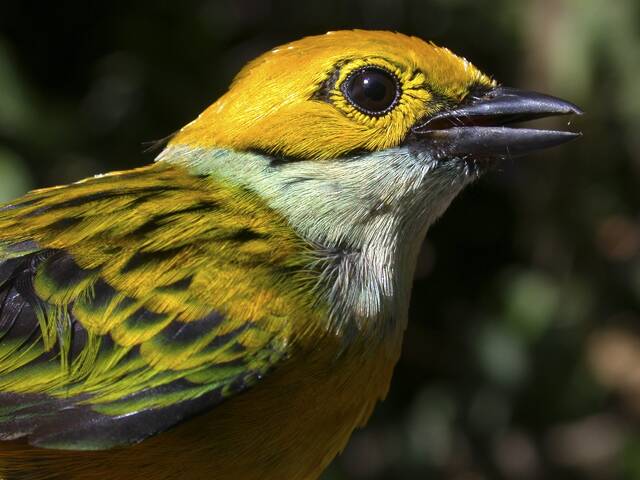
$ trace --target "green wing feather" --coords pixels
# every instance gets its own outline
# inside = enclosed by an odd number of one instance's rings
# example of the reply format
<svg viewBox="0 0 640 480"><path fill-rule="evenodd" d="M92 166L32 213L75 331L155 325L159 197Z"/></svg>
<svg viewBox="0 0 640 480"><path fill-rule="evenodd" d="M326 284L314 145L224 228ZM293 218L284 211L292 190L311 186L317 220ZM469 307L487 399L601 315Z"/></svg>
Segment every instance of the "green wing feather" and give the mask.
<svg viewBox="0 0 640 480"><path fill-rule="evenodd" d="M0 210L0 440L25 437L33 444L50 447L96 449L137 442L203 410L254 384L285 356L294 333L292 317L312 321L311 277L303 272L309 253L284 220L248 191L201 176L192 175L180 167L157 164L145 168L92 178L72 185L33 192Z"/></svg>

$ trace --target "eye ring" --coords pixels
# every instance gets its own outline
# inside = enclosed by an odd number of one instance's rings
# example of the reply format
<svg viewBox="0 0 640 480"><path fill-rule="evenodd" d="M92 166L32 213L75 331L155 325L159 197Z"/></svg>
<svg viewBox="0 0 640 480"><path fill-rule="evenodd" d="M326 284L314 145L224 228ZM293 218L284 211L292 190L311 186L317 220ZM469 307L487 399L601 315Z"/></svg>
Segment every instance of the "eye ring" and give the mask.
<svg viewBox="0 0 640 480"><path fill-rule="evenodd" d="M380 117L385 115L391 111L398 104L402 91L398 77L393 73L383 67L375 66L365 66L350 73L343 82L340 89L345 98L351 105L364 114L374 117Z"/></svg>

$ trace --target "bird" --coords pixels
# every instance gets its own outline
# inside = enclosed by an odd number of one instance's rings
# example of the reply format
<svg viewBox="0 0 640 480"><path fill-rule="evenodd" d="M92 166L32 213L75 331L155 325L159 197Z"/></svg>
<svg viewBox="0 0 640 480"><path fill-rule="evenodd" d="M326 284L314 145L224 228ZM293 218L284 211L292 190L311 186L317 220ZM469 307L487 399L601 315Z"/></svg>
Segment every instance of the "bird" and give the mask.
<svg viewBox="0 0 640 480"><path fill-rule="evenodd" d="M551 116L583 113L576 105L555 97L504 86L446 48L394 31L345 30L310 36L273 49L252 60L239 72L226 92L193 121L174 134L152 164L129 170L102 174L67 185L32 191L0 207L0 477L7 480L174 479L315 480L345 447L353 431L365 425L377 403L387 395L394 367L400 356L417 256L428 230L461 190L506 160L576 139L580 132L524 128L513 123Z"/></svg>

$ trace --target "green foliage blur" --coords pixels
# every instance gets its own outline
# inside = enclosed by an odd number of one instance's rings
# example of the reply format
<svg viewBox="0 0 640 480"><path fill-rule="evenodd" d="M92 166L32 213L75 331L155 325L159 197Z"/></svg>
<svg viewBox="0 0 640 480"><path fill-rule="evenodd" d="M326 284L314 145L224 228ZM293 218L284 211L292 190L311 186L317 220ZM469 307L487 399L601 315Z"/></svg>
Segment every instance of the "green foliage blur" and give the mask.
<svg viewBox="0 0 640 480"><path fill-rule="evenodd" d="M155 154L146 148L190 121L222 92L242 65L259 53L301 36L346 28L391 29L433 40L464 56L505 85L538 90L573 101L587 112L569 127L584 132L583 139L536 156L509 161L464 192L430 233L419 264L405 346L387 401L379 406L368 427L356 433L345 452L326 473L324 480L441 479L461 480L508 479L640 479L640 3L636 0L481 1L465 0L369 0L343 1L229 0L40 2L31 0L0 3L0 200L8 200L32 188L68 182L105 171L130 168L151 162ZM561 127L566 117L537 124Z"/></svg>

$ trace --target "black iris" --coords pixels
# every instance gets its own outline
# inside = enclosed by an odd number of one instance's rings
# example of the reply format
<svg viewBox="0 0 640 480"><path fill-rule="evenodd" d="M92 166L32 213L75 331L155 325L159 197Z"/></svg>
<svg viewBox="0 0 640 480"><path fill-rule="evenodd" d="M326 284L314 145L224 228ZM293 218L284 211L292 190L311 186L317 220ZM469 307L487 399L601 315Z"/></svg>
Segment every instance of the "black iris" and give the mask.
<svg viewBox="0 0 640 480"><path fill-rule="evenodd" d="M399 96L400 90L397 78L389 72L381 68L375 67L365 67L355 72L348 77L343 88L343 92L350 103L363 112L371 115L378 116L388 112L396 103Z"/></svg>

